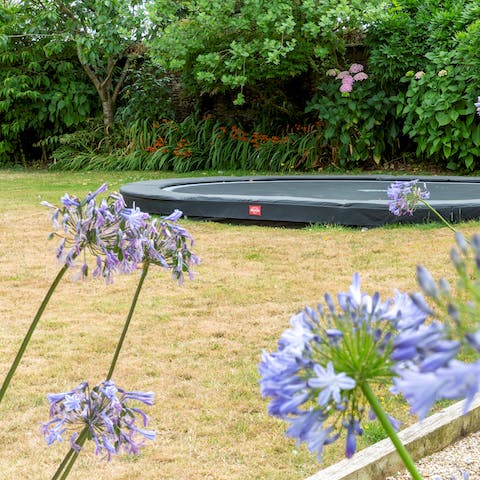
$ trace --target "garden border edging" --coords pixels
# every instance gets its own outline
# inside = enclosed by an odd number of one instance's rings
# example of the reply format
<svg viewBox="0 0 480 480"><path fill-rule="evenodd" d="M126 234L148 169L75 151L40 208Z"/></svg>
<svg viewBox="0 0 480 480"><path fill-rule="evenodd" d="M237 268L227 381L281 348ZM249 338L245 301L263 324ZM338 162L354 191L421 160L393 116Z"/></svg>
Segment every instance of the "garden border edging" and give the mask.
<svg viewBox="0 0 480 480"><path fill-rule="evenodd" d="M480 430L480 396L476 396L467 413L463 414L465 401L458 402L399 432L399 438L406 447L413 459L417 460L439 451L463 437ZM386 476L391 475L405 468L390 439L387 438L358 452L350 459L345 459L318 472L304 480L384 480Z"/></svg>

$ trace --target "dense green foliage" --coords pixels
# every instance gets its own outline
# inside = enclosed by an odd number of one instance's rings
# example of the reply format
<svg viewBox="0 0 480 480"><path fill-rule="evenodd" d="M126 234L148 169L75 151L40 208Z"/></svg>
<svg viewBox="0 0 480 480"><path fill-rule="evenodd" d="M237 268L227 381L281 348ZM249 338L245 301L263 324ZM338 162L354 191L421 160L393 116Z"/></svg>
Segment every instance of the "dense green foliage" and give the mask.
<svg viewBox="0 0 480 480"><path fill-rule="evenodd" d="M32 156L40 155L41 150L36 152L31 150L37 142L64 133L70 129L81 126L84 121L88 119L94 109L94 92L83 73L76 62L76 56L70 45L61 43L55 51L47 49L52 37L58 34L54 24L47 35L40 25L30 24L30 20L36 16L36 10L26 4L21 7L15 7L1 9L3 41L1 43L0 58L0 164L27 163ZM18 33L29 30L29 34Z"/></svg>
<svg viewBox="0 0 480 480"><path fill-rule="evenodd" d="M228 128L209 117L199 120L192 115L179 122L165 120L150 127L146 124L137 123L123 133L123 139L117 133L117 145L126 145L122 150L118 149L112 153L95 153L93 136L81 132L67 136L63 145L54 154L55 162L51 168L77 170L83 168L91 169L130 170L173 170L177 172L185 172L204 169L219 171L223 170L268 171L289 172L297 170L312 170L321 166L319 162L321 151L318 139L318 125L296 125L281 135L270 135L257 131L246 131L235 124ZM79 144L83 144L83 154L78 154ZM132 149L132 144L141 147Z"/></svg>
<svg viewBox="0 0 480 480"><path fill-rule="evenodd" d="M369 69L378 79L379 87L388 92L396 106L395 116L400 120L404 134L414 142L416 158L426 158L446 168L472 170L478 167L480 156L480 125L473 105L480 93L480 82L478 74L480 70L480 4L473 0L402 0L397 2L390 15L370 29L366 41L369 51Z"/></svg>
<svg viewBox="0 0 480 480"><path fill-rule="evenodd" d="M344 52L348 35L359 30L363 22L370 21L375 12L375 6L379 1L352 0L348 1L328 0L324 1L306 0L302 1L278 0L274 2L262 0L198 0L182 2L181 19L168 23L162 35L156 37L152 44L155 58L171 69L181 71L191 92L198 94L210 94L227 91L235 94L233 104L242 105L247 101L246 88L258 97L262 95L260 88L263 82L273 79L278 80L295 77L322 66L326 60ZM167 0L156 0L154 12L164 13L168 9L173 16L178 15L178 3Z"/></svg>
<svg viewBox="0 0 480 480"><path fill-rule="evenodd" d="M476 171L480 158L480 122L474 104L480 94L480 5L477 0L294 0L181 0L152 0L145 2L122 0L79 0L75 2L25 0L0 6L0 165L29 163L40 158L56 168L126 168L190 170L197 169L313 170L332 167L365 169L402 162L424 162L459 171ZM346 70L353 62L363 64L369 79L356 82L351 92L340 91L340 79L325 74L329 69Z"/></svg>
<svg viewBox="0 0 480 480"><path fill-rule="evenodd" d="M425 154L439 162L448 161L447 166L452 169L462 166L469 168L475 164L475 158L480 157L480 124L475 117L475 108L471 100L476 95L475 73L459 62L456 51L427 55L431 62L426 72L419 72L416 79L412 71L409 77L403 79L408 85L407 92L398 95L397 112L404 117L404 131L417 143L417 155Z"/></svg>

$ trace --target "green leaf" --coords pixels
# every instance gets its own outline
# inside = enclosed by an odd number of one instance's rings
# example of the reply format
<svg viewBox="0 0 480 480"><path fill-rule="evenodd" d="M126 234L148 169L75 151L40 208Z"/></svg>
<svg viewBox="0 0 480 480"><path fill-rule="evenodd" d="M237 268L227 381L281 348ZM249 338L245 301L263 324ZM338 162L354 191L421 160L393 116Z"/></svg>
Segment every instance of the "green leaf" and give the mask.
<svg viewBox="0 0 480 480"><path fill-rule="evenodd" d="M456 170L458 166L456 162L452 161L449 161L447 165L447 169L454 171Z"/></svg>
<svg viewBox="0 0 480 480"><path fill-rule="evenodd" d="M438 152L441 141L441 139L442 138L438 137L433 140L429 150L429 155L433 155L434 153Z"/></svg>
<svg viewBox="0 0 480 480"><path fill-rule="evenodd" d="M340 136L340 140L343 145L348 145L350 142L350 137L349 133L345 132L343 132Z"/></svg>
<svg viewBox="0 0 480 480"><path fill-rule="evenodd" d="M445 112L438 112L435 114L435 118L438 123L439 126L444 126L450 123L452 119L451 118L449 113Z"/></svg>
<svg viewBox="0 0 480 480"><path fill-rule="evenodd" d="M480 146L480 125L478 124L477 124L473 127L472 136L472 140L475 146L478 147Z"/></svg>
<svg viewBox="0 0 480 480"><path fill-rule="evenodd" d="M443 148L443 154L447 159L451 156L452 150L451 146L449 145L444 145Z"/></svg>
<svg viewBox="0 0 480 480"><path fill-rule="evenodd" d="M454 122L458 119L459 115L459 114L456 110L452 109L449 112L450 119Z"/></svg>
<svg viewBox="0 0 480 480"><path fill-rule="evenodd" d="M464 162L467 168L469 169L473 166L475 161L474 162L474 157L472 155L468 155L465 159Z"/></svg>

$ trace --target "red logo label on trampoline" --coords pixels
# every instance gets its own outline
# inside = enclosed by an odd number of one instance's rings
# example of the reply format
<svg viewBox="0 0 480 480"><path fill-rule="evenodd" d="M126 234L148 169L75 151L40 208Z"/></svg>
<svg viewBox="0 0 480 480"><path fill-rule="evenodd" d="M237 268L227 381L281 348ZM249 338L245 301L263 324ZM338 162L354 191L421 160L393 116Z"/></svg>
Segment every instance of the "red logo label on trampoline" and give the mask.
<svg viewBox="0 0 480 480"><path fill-rule="evenodd" d="M259 205L249 205L249 215L256 216L261 216L262 214L262 207Z"/></svg>

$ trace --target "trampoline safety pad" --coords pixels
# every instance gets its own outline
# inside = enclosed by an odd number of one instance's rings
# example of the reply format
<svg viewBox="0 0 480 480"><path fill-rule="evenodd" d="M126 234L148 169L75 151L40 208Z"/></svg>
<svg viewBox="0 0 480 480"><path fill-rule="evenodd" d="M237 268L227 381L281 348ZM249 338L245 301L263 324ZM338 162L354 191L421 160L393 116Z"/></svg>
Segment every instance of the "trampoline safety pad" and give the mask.
<svg viewBox="0 0 480 480"><path fill-rule="evenodd" d="M387 190L392 182L417 179L425 183L430 195L429 203L449 221L455 222L480 219L480 177L430 176L419 177L372 175L348 176L336 176L303 175L292 176L207 177L141 181L122 186L120 190L129 206L135 206L151 214L168 215L175 209L179 209L189 218L223 221L277 224L331 224L367 227L379 226L391 223L422 223L434 219L435 215L424 205L420 204L412 216L397 217L389 212Z"/></svg>

